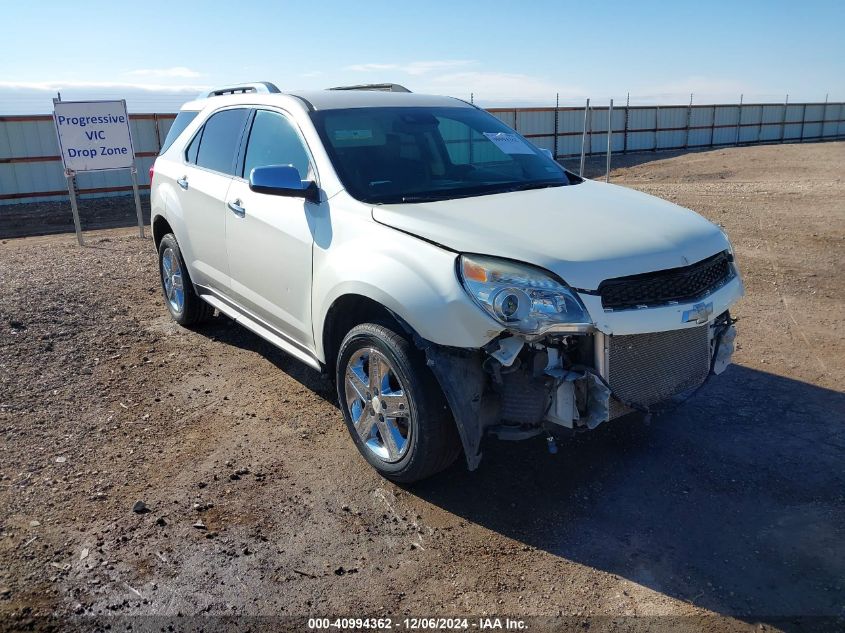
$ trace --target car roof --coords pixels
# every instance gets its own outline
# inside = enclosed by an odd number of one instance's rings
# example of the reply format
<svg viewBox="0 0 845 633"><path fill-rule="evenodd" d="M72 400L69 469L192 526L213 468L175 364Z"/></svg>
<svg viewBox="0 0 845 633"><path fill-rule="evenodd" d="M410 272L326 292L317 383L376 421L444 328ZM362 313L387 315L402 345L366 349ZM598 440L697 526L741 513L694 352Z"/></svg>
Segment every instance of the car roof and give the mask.
<svg viewBox="0 0 845 633"><path fill-rule="evenodd" d="M371 107L412 107L417 106L440 107L471 107L467 103L451 97L405 92L394 92L371 90L316 90L291 93L293 95L310 103L314 110L320 110Z"/></svg>
<svg viewBox="0 0 845 633"><path fill-rule="evenodd" d="M198 99L184 104L181 110L200 110L213 103L232 105L241 103L271 105L283 105L293 98L299 100L309 111L321 110L380 107L475 107L465 102L452 97L403 92L393 92L373 90L345 90L324 90L294 91L282 93L259 93L229 94Z"/></svg>

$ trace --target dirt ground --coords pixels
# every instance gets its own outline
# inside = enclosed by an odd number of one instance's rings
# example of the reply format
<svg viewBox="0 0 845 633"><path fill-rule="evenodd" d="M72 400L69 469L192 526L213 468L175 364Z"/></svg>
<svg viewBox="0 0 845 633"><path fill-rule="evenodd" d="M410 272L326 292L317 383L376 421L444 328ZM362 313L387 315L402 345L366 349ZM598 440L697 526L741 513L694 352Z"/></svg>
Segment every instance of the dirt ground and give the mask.
<svg viewBox="0 0 845 633"><path fill-rule="evenodd" d="M89 246L78 248L72 234L3 240L0 252L0 628L63 626L90 616L166 616L184 624L192 616L273 616L261 621L277 629L285 616L559 616L580 630L604 623L630 630L640 623L694 622L701 628L806 630L808 623L832 628L845 609L845 142L721 149L676 156L630 157L611 179L688 206L725 226L733 241L748 294L738 307L739 347L734 366L678 409L643 426L608 424L561 445L558 455L547 454L543 440L514 443L487 441L480 470L469 474L461 463L425 484L403 488L380 479L357 453L343 424L330 382L222 317L195 332L172 323L160 297L155 252L129 228L88 233ZM132 511L139 500L149 511Z"/></svg>
<svg viewBox="0 0 845 633"><path fill-rule="evenodd" d="M14 238L26 236L73 232L75 227L69 201L6 205L0 206L0 239ZM80 220L83 231L111 228L137 226L137 213L132 195L100 198L79 198L78 205ZM142 190L141 195L143 221L148 225L150 220L148 196Z"/></svg>

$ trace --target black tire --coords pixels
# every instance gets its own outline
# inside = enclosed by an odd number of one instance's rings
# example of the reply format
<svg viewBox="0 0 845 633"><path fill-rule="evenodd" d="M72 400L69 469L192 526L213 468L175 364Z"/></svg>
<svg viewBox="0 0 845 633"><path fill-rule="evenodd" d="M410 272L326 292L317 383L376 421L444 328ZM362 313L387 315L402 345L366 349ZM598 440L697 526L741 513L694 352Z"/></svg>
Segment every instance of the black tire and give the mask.
<svg viewBox="0 0 845 633"><path fill-rule="evenodd" d="M451 465L460 453L461 445L450 410L439 386L420 352L413 348L407 339L385 325L366 323L355 327L347 334L340 346L336 368L338 398L341 410L349 432L362 456L385 478L401 483L413 483L434 475ZM346 370L356 353L367 348L375 348L391 365L390 369L401 383L411 414L403 422L407 427L407 449L399 461L388 461L379 457L366 445L355 426L346 395Z"/></svg>
<svg viewBox="0 0 845 633"><path fill-rule="evenodd" d="M183 326L193 326L209 319L213 314L214 308L199 297L196 293L176 238L172 233L164 235L159 245L158 254L160 278L165 305L176 322ZM169 249L178 260L181 271L183 299L181 310L174 306L169 298L165 281L165 254Z"/></svg>

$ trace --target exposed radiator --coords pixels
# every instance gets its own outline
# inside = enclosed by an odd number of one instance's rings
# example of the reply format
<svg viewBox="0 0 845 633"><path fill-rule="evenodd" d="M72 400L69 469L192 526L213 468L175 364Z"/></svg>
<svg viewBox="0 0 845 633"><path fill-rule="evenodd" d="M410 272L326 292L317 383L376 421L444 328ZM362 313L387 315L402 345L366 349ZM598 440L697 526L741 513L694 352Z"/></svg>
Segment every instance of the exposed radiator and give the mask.
<svg viewBox="0 0 845 633"><path fill-rule="evenodd" d="M710 364L709 324L695 327L664 332L609 337L608 368L608 381L614 393L624 400L645 406L650 406L690 388L700 385L708 376ZM627 413L629 410L613 399L610 414L611 418Z"/></svg>

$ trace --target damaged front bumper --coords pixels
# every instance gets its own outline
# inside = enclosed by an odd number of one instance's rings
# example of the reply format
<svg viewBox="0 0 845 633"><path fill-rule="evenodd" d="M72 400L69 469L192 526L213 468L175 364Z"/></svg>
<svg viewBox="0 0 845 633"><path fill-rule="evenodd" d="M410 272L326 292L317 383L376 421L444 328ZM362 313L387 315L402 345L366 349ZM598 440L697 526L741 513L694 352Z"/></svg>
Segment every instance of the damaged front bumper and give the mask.
<svg viewBox="0 0 845 633"><path fill-rule="evenodd" d="M727 311L710 322L665 332L610 336L599 330L552 333L536 339L514 335L502 335L483 348L473 350L445 347L418 340L453 412L470 470L475 469L481 460L481 441L486 434L493 434L502 439L519 439L564 430L593 429L602 423L634 411L658 412L661 404L678 395L701 386L711 374L721 373L731 361L736 333L733 320Z"/></svg>

